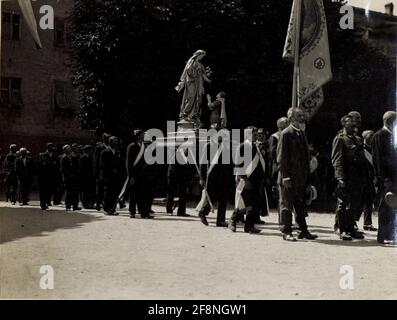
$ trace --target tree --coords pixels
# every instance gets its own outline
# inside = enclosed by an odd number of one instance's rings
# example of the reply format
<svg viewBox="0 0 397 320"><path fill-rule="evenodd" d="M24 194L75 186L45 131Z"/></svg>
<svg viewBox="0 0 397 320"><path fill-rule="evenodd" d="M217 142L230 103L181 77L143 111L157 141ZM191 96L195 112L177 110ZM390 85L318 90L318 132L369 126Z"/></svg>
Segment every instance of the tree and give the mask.
<svg viewBox="0 0 397 320"><path fill-rule="evenodd" d="M165 119L176 120L179 112L181 96L174 90L187 59L198 49L205 49L208 54L205 61L213 70L213 83L206 89L213 94L222 89L227 92L230 124L234 127L253 125L273 128L275 120L284 114L291 103L292 77L292 66L281 59L291 9L292 1L252 0L119 0L76 0L74 14L74 47L76 84L80 87L81 110L81 123L85 127L107 130L120 135L127 135L135 126L165 128ZM394 73L391 64L380 53L357 40L353 32L339 29L339 9L343 1L325 0L335 81L325 88L327 102L321 111L334 113L338 116L348 112L351 91L344 90L346 81L351 85L352 91L362 90L362 83L393 81ZM374 102L362 106L362 110L372 109ZM312 121L314 127L322 119L320 115Z"/></svg>

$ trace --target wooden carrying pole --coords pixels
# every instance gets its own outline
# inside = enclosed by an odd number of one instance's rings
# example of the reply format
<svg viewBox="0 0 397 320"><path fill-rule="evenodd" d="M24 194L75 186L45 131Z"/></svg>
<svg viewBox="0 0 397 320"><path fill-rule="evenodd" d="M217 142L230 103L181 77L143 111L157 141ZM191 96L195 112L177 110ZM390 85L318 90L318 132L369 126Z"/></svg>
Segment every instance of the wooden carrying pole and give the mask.
<svg viewBox="0 0 397 320"><path fill-rule="evenodd" d="M298 102L299 76L300 70L299 70L300 48L301 23L301 8L302 10L301 0L295 0L296 9L294 10L296 14L295 32L294 63L293 85L292 100L292 107L294 108L298 107Z"/></svg>

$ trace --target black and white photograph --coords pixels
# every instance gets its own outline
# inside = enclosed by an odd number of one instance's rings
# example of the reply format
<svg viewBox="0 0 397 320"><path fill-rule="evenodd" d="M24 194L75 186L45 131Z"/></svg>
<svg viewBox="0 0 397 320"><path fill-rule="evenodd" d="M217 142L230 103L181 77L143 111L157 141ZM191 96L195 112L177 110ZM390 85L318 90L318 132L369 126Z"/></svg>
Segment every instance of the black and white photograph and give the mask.
<svg viewBox="0 0 397 320"><path fill-rule="evenodd" d="M247 300L397 300L397 106L396 102L397 0L0 0L0 300L104 300L153 301L143 307L140 319L175 319L248 315ZM176 305L182 301L205 301L183 308Z"/></svg>

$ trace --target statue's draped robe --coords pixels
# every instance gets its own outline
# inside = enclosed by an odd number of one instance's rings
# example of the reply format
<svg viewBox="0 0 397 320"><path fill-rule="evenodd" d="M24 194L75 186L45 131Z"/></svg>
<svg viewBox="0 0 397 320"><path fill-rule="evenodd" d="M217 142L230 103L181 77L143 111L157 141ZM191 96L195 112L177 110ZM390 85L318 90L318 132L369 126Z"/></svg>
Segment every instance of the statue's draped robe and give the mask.
<svg viewBox="0 0 397 320"><path fill-rule="evenodd" d="M205 68L200 62L196 61L186 67L186 71L184 74L185 79L183 79L184 85L184 93L181 107L180 118L182 120L198 121L201 115L201 111L202 97L204 93L204 80L203 75L205 75Z"/></svg>

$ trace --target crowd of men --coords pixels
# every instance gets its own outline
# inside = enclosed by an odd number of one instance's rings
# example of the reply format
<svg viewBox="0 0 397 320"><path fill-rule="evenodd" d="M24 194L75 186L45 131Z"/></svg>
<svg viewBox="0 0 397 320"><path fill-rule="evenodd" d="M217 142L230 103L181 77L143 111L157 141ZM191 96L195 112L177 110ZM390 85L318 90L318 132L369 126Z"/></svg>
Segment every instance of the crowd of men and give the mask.
<svg viewBox="0 0 397 320"><path fill-rule="evenodd" d="M250 148L252 152L252 160L248 167L242 168L237 176L233 175L234 163L223 163L222 153L229 152L230 144L225 143L226 137L219 136L216 141L208 141L208 148L217 147L217 153L205 152L202 156L209 157L206 165L202 160L198 165L174 164L168 166L166 212L172 214L176 206L178 216L187 217L186 204L188 196L188 177L195 175L199 177L202 190L202 198L196 209L203 224L208 226L207 215L217 207L216 227L226 227L235 232L239 223L244 223L244 232L256 234L262 231L255 226L265 223L260 218L269 215L269 197L277 198L280 228L283 240L292 241L299 239L315 240L318 236L310 232L306 220L310 203L314 193L311 178L313 164L305 131L307 120L302 109L292 108L288 112L288 116L277 121L278 131L266 139L265 130L252 127L247 128L252 134L238 147L241 151ZM103 210L106 215L118 215L116 208L124 208L128 200L131 219L138 214L145 219L153 218L152 204L153 198L151 167L145 161L144 130L135 130L132 143L123 151L119 146L119 138L103 133L102 141L93 146L64 145L60 156L53 143L48 143L45 152L41 153L37 161L33 161L26 148L18 148L13 144L4 160L6 199L15 205L18 200L22 206L28 205L34 174L38 177L41 210L46 210L52 205L60 205L64 197L66 211L81 211L80 202L85 209ZM397 185L397 152L394 144L396 121L396 112L390 111L384 115L384 127L376 133L367 130L361 133L361 114L353 111L341 119L342 130L335 137L332 150L332 163L335 172L337 204L334 230L342 240L364 239L364 232L359 231L358 222L364 212L364 231L378 232L378 242L396 244L397 237L396 214L395 208ZM226 222L227 192L231 187L235 189L235 208L230 220ZM372 214L375 207L379 208L379 231L372 224ZM296 229L299 237L293 236ZM180 197L175 203L175 195Z"/></svg>

